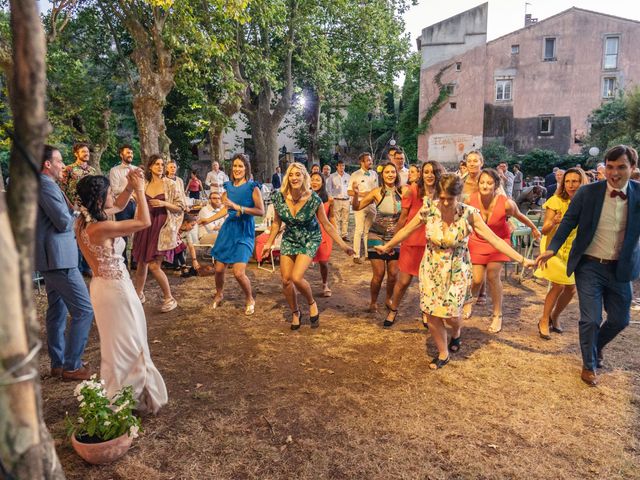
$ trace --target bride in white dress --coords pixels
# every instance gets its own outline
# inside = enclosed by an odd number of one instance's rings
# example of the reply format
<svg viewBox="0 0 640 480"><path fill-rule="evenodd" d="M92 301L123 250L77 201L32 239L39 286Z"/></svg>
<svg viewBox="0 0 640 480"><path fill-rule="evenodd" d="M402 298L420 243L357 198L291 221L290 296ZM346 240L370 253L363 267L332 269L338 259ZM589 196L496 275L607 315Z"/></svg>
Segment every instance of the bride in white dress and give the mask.
<svg viewBox="0 0 640 480"><path fill-rule="evenodd" d="M148 345L146 320L143 308L124 263L122 253L125 246L123 238L150 226L150 215L144 192L144 178L140 169L129 172L127 187L114 202L108 179L102 176L87 176L78 183L77 191L81 204L81 214L76 225L76 235L81 251L93 271L93 275L90 285L90 294L100 338L101 360L100 373L110 397L123 386L132 385L137 403L138 411L156 413L168 400L166 387L162 377L152 361ZM126 206L134 190L138 201L135 219L116 221L108 220L109 216Z"/></svg>

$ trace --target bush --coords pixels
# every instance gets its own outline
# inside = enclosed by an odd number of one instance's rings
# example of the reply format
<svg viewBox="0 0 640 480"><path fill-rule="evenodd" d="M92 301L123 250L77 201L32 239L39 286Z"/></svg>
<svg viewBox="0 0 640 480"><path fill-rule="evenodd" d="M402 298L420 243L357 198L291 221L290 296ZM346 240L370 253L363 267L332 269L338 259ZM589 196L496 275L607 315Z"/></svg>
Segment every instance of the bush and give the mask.
<svg viewBox="0 0 640 480"><path fill-rule="evenodd" d="M485 166L490 167L494 167L503 162L507 162L509 164L516 163L513 158L512 153L503 145L498 141L492 141L487 144L482 146L481 151L485 162Z"/></svg>

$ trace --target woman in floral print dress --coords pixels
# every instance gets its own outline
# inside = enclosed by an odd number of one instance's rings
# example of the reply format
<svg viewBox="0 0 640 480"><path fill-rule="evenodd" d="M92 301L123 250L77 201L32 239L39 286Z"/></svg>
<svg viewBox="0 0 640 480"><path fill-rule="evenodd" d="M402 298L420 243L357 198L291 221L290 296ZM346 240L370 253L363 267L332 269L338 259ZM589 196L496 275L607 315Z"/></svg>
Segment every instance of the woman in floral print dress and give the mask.
<svg viewBox="0 0 640 480"><path fill-rule="evenodd" d="M349 255L353 255L353 250L343 241L335 228L328 220L321 198L311 190L309 174L302 164L295 162L290 164L284 176L281 189L273 193L272 197L275 213L270 236L263 248L263 258L268 255L282 223L286 224L282 238L280 266L284 294L292 312L291 330L300 329L300 312L295 288L304 296L308 303L311 326L316 328L319 324L319 311L310 286L304 276L322 241L322 236L319 224L323 225L324 231Z"/></svg>
<svg viewBox="0 0 640 480"><path fill-rule="evenodd" d="M438 182L436 200L425 204L420 212L386 244L375 248L381 252L390 251L396 245L404 240L416 229L424 225L427 242L420 267L420 280L421 310L427 315L429 327L438 350L438 356L433 358L428 366L432 369L439 369L449 362L449 351L455 352L459 350L462 324L461 314L465 299L471 280L472 269L468 248L468 240L472 230L483 237L497 250L528 267L534 266L534 262L525 258L492 232L483 220L477 209L458 202L457 198L462 192L463 182L456 174L443 174ZM451 327L451 338L448 343L447 325Z"/></svg>

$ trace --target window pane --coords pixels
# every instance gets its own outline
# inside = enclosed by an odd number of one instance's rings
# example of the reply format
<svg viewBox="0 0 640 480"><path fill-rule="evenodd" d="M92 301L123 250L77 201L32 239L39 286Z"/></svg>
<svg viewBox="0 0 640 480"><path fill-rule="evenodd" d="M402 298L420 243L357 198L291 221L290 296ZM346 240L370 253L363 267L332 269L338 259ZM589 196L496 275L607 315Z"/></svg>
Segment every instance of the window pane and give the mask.
<svg viewBox="0 0 640 480"><path fill-rule="evenodd" d="M545 51L544 58L549 59L554 58L555 56L555 38L549 38L545 39Z"/></svg>
<svg viewBox="0 0 640 480"><path fill-rule="evenodd" d="M511 98L511 81L505 81L504 88L504 99L506 100L510 100Z"/></svg>
<svg viewBox="0 0 640 480"><path fill-rule="evenodd" d="M617 54L618 52L619 37L608 37L606 40L605 54L609 55L612 54Z"/></svg>
<svg viewBox="0 0 640 480"><path fill-rule="evenodd" d="M503 98L503 86L502 82L497 82L496 99L498 100L502 100Z"/></svg>
<svg viewBox="0 0 640 480"><path fill-rule="evenodd" d="M604 68L607 69L613 69L617 67L617 55L605 55Z"/></svg>

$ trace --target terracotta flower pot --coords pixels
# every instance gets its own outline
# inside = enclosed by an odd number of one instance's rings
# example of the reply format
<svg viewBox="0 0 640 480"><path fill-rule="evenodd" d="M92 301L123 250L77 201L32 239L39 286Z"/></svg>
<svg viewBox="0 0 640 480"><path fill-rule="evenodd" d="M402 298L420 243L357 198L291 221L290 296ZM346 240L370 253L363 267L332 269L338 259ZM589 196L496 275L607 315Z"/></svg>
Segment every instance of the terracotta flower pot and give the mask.
<svg viewBox="0 0 640 480"><path fill-rule="evenodd" d="M105 442L91 443L84 443L78 440L73 433L71 437L71 442L74 449L82 459L91 464L104 464L113 462L125 454L129 449L132 443L133 438L126 433L121 436Z"/></svg>

